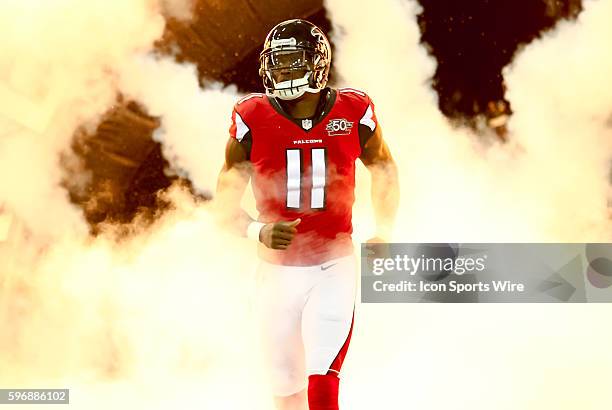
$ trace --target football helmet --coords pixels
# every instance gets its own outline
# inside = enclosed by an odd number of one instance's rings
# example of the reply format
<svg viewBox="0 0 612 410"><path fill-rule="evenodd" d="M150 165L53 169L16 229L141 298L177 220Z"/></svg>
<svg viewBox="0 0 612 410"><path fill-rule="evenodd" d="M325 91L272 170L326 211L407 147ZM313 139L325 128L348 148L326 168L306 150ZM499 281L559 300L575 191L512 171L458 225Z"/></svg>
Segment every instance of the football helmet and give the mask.
<svg viewBox="0 0 612 410"><path fill-rule="evenodd" d="M293 19L278 23L268 34L265 40L263 50L260 55L260 65L259 74L262 78L267 95L279 98L283 100L292 100L301 97L305 92L316 93L326 86L331 64L331 47L327 38L320 28L305 20L299 19Z"/></svg>

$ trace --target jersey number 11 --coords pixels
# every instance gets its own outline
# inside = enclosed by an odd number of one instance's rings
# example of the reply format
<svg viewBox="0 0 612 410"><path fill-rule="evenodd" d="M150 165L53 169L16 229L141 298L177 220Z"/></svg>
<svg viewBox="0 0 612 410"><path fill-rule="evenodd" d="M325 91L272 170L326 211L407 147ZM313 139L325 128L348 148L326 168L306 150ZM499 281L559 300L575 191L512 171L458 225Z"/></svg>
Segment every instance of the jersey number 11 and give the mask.
<svg viewBox="0 0 612 410"><path fill-rule="evenodd" d="M301 149L290 149L286 150L287 190L286 206L289 208L299 209L301 200L301 178L302 174L301 153ZM326 171L325 148L313 148L311 151L312 175L312 182L310 206L311 209L324 209L325 197Z"/></svg>

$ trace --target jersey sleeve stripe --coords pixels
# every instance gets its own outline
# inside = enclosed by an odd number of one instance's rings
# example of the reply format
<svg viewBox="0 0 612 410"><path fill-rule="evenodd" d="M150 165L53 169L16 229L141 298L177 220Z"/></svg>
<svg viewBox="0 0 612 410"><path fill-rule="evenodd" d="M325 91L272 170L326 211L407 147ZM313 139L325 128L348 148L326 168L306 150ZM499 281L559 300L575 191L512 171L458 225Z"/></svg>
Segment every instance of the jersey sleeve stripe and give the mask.
<svg viewBox="0 0 612 410"><path fill-rule="evenodd" d="M250 130L243 120L239 113L235 112L236 132L236 139L240 142L244 137Z"/></svg>
<svg viewBox="0 0 612 410"><path fill-rule="evenodd" d="M365 93L359 90L351 88L343 88L339 89L339 92L344 93L354 93L365 97L366 95Z"/></svg>
<svg viewBox="0 0 612 410"><path fill-rule="evenodd" d="M249 99L257 97L258 98L263 98L264 95L260 93L252 93L244 97L237 102L238 105L249 100Z"/></svg>
<svg viewBox="0 0 612 410"><path fill-rule="evenodd" d="M368 127L372 131L374 131L376 127L376 124L373 117L373 113L372 106L368 104L368 107L364 115L360 120L359 123Z"/></svg>

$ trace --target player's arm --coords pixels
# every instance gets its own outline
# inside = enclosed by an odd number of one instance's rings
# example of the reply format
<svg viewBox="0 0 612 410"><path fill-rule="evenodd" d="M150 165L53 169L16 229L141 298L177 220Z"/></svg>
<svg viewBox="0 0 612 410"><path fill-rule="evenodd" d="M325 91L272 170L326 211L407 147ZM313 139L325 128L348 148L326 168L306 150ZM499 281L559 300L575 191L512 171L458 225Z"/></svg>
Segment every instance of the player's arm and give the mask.
<svg viewBox="0 0 612 410"><path fill-rule="evenodd" d="M372 180L371 189L372 202L374 210L377 229L375 240L389 240L397 211L399 202L399 187L398 170L389 148L383 138L380 126L377 124L375 130L372 132L360 126L360 134L362 146L362 150L360 158L363 163L370 172Z"/></svg>
<svg viewBox="0 0 612 410"><path fill-rule="evenodd" d="M290 222L284 221L266 224L255 221L240 206L240 202L250 178L252 169L249 159L250 149L250 135L247 134L240 142L234 138L230 138L226 146L225 157L225 162L218 177L216 197L222 224L233 229L238 235L247 236L261 242L269 248L282 250L288 247L297 231L295 227L300 221L299 219Z"/></svg>
<svg viewBox="0 0 612 410"><path fill-rule="evenodd" d="M234 138L230 137L226 145L225 152L225 161L218 177L216 192L216 201L218 211L222 225L232 230L237 234L246 236L249 225L255 221L240 206L241 200L250 178L251 174L251 165L248 159L248 147Z"/></svg>

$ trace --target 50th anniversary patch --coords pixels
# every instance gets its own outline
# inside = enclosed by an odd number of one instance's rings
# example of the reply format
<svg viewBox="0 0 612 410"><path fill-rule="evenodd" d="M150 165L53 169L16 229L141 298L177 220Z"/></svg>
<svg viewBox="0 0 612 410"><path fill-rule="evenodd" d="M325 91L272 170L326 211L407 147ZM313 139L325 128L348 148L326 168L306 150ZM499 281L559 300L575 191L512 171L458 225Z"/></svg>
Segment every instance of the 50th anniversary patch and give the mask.
<svg viewBox="0 0 612 410"><path fill-rule="evenodd" d="M462 302L612 302L612 244L552 244L548 243L474 244L424 244L393 243L389 244L361 244L361 298L363 303Z"/></svg>

